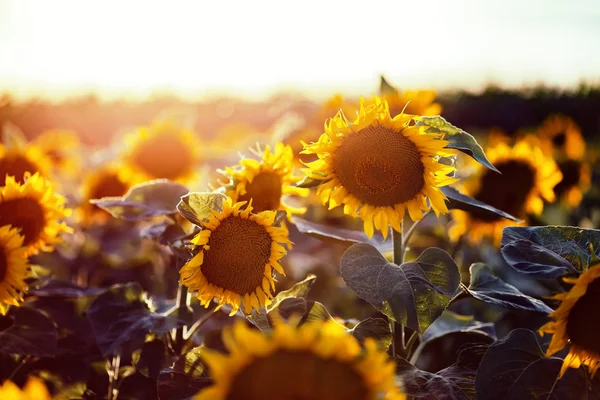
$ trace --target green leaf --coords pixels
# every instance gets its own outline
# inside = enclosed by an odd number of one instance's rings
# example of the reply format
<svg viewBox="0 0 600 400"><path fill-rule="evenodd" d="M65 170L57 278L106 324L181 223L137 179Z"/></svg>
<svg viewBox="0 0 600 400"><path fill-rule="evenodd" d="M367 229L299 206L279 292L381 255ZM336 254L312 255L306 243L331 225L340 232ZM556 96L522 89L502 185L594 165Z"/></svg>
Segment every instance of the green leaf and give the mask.
<svg viewBox="0 0 600 400"><path fill-rule="evenodd" d="M182 196L177 206L177 209L181 215L194 224L201 227L203 221L206 222L211 216L213 211L221 212L223 203L227 198L224 194L213 192L195 192Z"/></svg>
<svg viewBox="0 0 600 400"><path fill-rule="evenodd" d="M57 329L53 321L40 312L26 307L12 307L5 316L0 315L0 353L28 356L52 357L56 354L58 337Z"/></svg>
<svg viewBox="0 0 600 400"><path fill-rule="evenodd" d="M312 274L308 274L306 278L303 280L294 284L290 289L284 290L280 292L276 295L272 304L267 307L268 312L274 308L283 300L287 298L294 297L306 297L306 296L317 279L316 275Z"/></svg>
<svg viewBox="0 0 600 400"><path fill-rule="evenodd" d="M451 142L445 147L449 148L456 149L470 156L484 166L496 172L500 173L490 162L487 158L482 148L473 136L459 128L454 126L448 122L441 116L423 116L418 119L424 125L429 127L428 132L444 133L444 140Z"/></svg>
<svg viewBox="0 0 600 400"><path fill-rule="evenodd" d="M312 178L308 176L305 176L302 180L295 185L296 186L302 188L314 188L325 182L324 180L320 180Z"/></svg>
<svg viewBox="0 0 600 400"><path fill-rule="evenodd" d="M557 380L563 360L555 357L545 357L543 352L538 343L536 334L526 329L515 329L505 338L491 345L488 349L480 364L476 378L476 387L478 398L493 400L547 399L560 400L588 398L588 387L584 369L568 368L565 374L561 379Z"/></svg>
<svg viewBox="0 0 600 400"><path fill-rule="evenodd" d="M543 226L541 227L508 227L504 229L501 247L501 252L507 263L520 272L538 279L551 279L568 274L579 274L585 271L599 261L600 255L600 230L594 229L584 229L576 227L554 226Z"/></svg>
<svg viewBox="0 0 600 400"><path fill-rule="evenodd" d="M351 329L349 331L354 337L358 339L361 344L368 338L374 339L377 343L378 347L381 351L387 351L392 341L392 337L389 322L381 318L367 318L356 325Z"/></svg>
<svg viewBox="0 0 600 400"><path fill-rule="evenodd" d="M537 312L548 314L554 310L540 300L529 296L523 293L513 286L505 282L494 274L493 270L488 265L481 263L473 263L470 268L470 273L471 279L469 287L464 289L468 294L481 301L508 309L513 309Z"/></svg>
<svg viewBox="0 0 600 400"><path fill-rule="evenodd" d="M464 194L449 186L439 188L445 194L449 201L448 201L447 205L449 209L453 209L464 210L462 211L477 213L477 215L486 214L492 217L495 216L499 216L519 223L521 220L505 212Z"/></svg>
<svg viewBox="0 0 600 400"><path fill-rule="evenodd" d="M132 221L164 215L174 214L178 203L183 195L187 194L190 191L183 185L169 181L165 179L160 179L139 184L132 187L124 196L118 197L108 197L90 200L90 202L109 212L113 217Z"/></svg>
<svg viewBox="0 0 600 400"><path fill-rule="evenodd" d="M168 349L164 342L158 339L154 339L144 343L141 349L133 354L133 364L138 372L145 376L156 380L160 371L167 367L171 362Z"/></svg>
<svg viewBox="0 0 600 400"><path fill-rule="evenodd" d="M429 341L443 336L449 333L456 332L470 332L474 331L483 333L495 339L496 336L494 324L487 322L476 321L473 316L462 315L446 309L442 314L426 331L423 336L423 341Z"/></svg>
<svg viewBox="0 0 600 400"><path fill-rule="evenodd" d="M453 259L443 250L436 248L428 248L413 262L405 263L399 266L389 262L373 246L366 244L354 244L344 254L341 261L341 276L349 287L360 297L396 321L422 334L442 313L457 290L460 280L460 273Z"/></svg>
<svg viewBox="0 0 600 400"><path fill-rule="evenodd" d="M192 349L179 358L174 365L174 370L182 372L196 379L206 377L208 376L205 365L202 360L201 355L205 348L204 346L199 346Z"/></svg>
<svg viewBox="0 0 600 400"><path fill-rule="evenodd" d="M167 368L160 372L157 381L158 400L193 400L196 394L201 390L211 385L214 382L209 378L205 377L197 379L183 372L171 368Z"/></svg>

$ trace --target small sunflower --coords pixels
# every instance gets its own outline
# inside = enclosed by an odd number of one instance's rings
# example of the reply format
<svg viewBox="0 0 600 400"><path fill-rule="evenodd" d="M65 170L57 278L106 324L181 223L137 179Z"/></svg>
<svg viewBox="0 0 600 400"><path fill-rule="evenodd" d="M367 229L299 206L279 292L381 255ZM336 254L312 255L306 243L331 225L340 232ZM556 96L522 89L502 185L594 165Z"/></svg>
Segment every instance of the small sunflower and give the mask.
<svg viewBox="0 0 600 400"><path fill-rule="evenodd" d="M33 174L38 173L43 176L49 176L52 166L52 162L40 147L32 143L25 143L21 145L6 146L0 143L0 180L2 180L0 186L4 183L5 176L13 176L18 183L23 183L25 173Z"/></svg>
<svg viewBox="0 0 600 400"><path fill-rule="evenodd" d="M472 177L464 181L461 186L465 194L521 219L528 213L539 215L543 211L544 199L549 202L553 202L555 198L554 188L563 177L553 159L545 156L539 147L532 146L528 140L521 140L511 147L501 142L486 150L487 158L502 174L480 167ZM501 239L503 227L517 225L516 222L497 216L481 213L453 210L451 214L454 223L449 232L450 238L455 241L465 234L469 234L469 241L474 244L479 243L485 237L491 237L497 245Z"/></svg>
<svg viewBox="0 0 600 400"><path fill-rule="evenodd" d="M259 310L270 303L275 284L273 270L285 275L279 261L286 253L285 244L290 244L287 228L274 226L276 211L264 211L257 214L252 214L253 206L244 202L233 203L229 197L223 204L222 212L214 211L209 220L203 223L202 230L191 240L200 250L180 271L181 283L188 287L190 291L198 291L198 298L201 304L208 307L214 297L218 298L219 308L227 303L233 307L231 315L235 314L242 305L245 313L249 314L254 309Z"/></svg>
<svg viewBox="0 0 600 400"><path fill-rule="evenodd" d="M548 316L553 319L539 329L539 334L553 334L546 356L551 356L570 344L570 350L562 365L559 377L560 379L569 367L579 368L581 364L586 365L593 376L600 367L600 344L597 333L600 328L600 321L597 317L597 308L600 301L600 264L591 267L576 278L564 278L564 281L574 285L568 292L558 294L552 297L561 301L560 307Z"/></svg>
<svg viewBox="0 0 600 400"><path fill-rule="evenodd" d="M32 142L36 146L50 159L53 166L59 171L64 174L72 175L76 174L80 165L80 161L78 154L80 143L79 137L74 131L58 129L54 129L45 131Z"/></svg>
<svg viewBox="0 0 600 400"><path fill-rule="evenodd" d="M402 113L413 115L428 116L440 115L442 111L442 107L439 103L435 103L436 92L432 90L418 90L416 91L406 91L402 92L398 91L384 94L383 96L388 103L391 116L395 116Z"/></svg>
<svg viewBox="0 0 600 400"><path fill-rule="evenodd" d="M65 198L54 191L51 182L37 174L32 175L25 173L25 182L21 184L13 177L7 177L5 186L0 189L0 226L11 225L19 230L20 234L24 237L24 244L27 248L27 255L35 254L41 251L53 251L53 245L62 241L60 234L64 232L69 233L73 230L60 220L70 215L70 210L64 208Z"/></svg>
<svg viewBox="0 0 600 400"><path fill-rule="evenodd" d="M185 184L193 181L197 176L197 169L201 158L200 154L201 144L195 133L191 130L183 128L171 120L156 120L149 126L143 126L125 137L126 149L123 158L126 165L126 173L133 177L133 184L161 178L167 179Z"/></svg>
<svg viewBox="0 0 600 400"><path fill-rule="evenodd" d="M23 246L23 236L19 235L17 229L13 228L9 225L0 226L0 314L5 315L8 305L18 306L23 300L21 294L26 290L27 286L25 282L29 272L29 264L26 256L27 248Z"/></svg>
<svg viewBox="0 0 600 400"><path fill-rule="evenodd" d="M263 152L257 151L260 160L249 158L242 159L239 165L232 167L226 167L222 174L229 180L226 195L232 198L233 203L252 200L253 212L260 212L270 210L285 210L289 219L292 213L300 214L306 212L305 208L294 207L284 202L283 198L288 195L306 196L310 193L308 189L299 188L293 185L300 181L303 177L293 175L293 155L292 148L281 143L277 142L272 153L270 146L266 146Z"/></svg>
<svg viewBox="0 0 600 400"><path fill-rule="evenodd" d="M77 215L82 222L104 222L111 218L110 214L95 205L89 202L93 199L99 199L105 197L123 196L131 186L128 180L124 178L120 165L110 163L101 166L87 173L82 188L82 193L81 204L78 210Z"/></svg>
<svg viewBox="0 0 600 400"><path fill-rule="evenodd" d="M11 381L6 381L0 385L0 399L7 400L51 400L51 396L43 382L39 378L30 377L23 388L19 388L16 384Z"/></svg>
<svg viewBox="0 0 600 400"><path fill-rule="evenodd" d="M565 154L568 159L575 160L581 160L585 157L586 145L579 128L571 118L558 114L550 116L546 119L539 130L539 135L543 142L543 149L547 155L560 154Z"/></svg>
<svg viewBox="0 0 600 400"><path fill-rule="evenodd" d="M376 227L386 238L390 225L399 232L406 209L413 220L421 219L424 211L432 209L437 215L447 213L446 197L438 187L455 182L454 178L447 176L456 169L438 162L439 156L454 156L444 148L449 142L441 140L441 134L425 133L425 127L411 124L411 116L401 114L391 119L387 102L375 96L374 104L367 106L363 99L356 121L350 123L341 112L326 123L325 130L316 143L306 144L303 153L316 154L319 159L307 164L305 171L310 178L323 181L316 190L324 205L328 203L330 209L343 204L345 214L363 219L365 233L371 238Z"/></svg>
<svg viewBox="0 0 600 400"><path fill-rule="evenodd" d="M554 189L557 197L560 198L563 203L572 208L577 207L581 202L583 198L583 194L589 190L591 186L591 172L589 164L584 162L570 159L572 160L565 160L558 163L558 166L563 176L562 180Z"/></svg>
<svg viewBox="0 0 600 400"><path fill-rule="evenodd" d="M298 328L284 322L277 323L271 335L267 336L240 323L225 329L223 338L229 352L228 356L212 350L203 349L202 357L209 366L215 384L198 393L193 400L239 400L290 399L399 400L406 398L395 386L395 366L385 353L378 350L375 341L367 339L363 350L356 338L346 332L344 328L334 321L306 323Z"/></svg>

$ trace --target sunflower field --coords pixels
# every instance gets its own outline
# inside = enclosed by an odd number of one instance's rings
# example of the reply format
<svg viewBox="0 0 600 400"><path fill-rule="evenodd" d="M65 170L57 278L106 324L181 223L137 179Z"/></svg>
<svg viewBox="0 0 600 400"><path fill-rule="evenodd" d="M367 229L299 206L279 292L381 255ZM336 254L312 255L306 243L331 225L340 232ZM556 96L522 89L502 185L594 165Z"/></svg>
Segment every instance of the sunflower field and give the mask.
<svg viewBox="0 0 600 400"><path fill-rule="evenodd" d="M100 399L117 400L338 400L600 399L600 216L600 122L598 108L600 91L587 88L571 99L546 92L512 95L491 88L480 96L437 97L433 90L404 91L382 78L380 87L358 98L335 95L322 104L300 99L277 99L260 110L225 103L201 108L155 105L152 117L121 118L133 114L118 103L101 117L92 115L95 103L71 106L80 119L55 118L66 125L42 126L37 118L62 109L30 105L30 115L6 101L0 101L0 174L4 182L0 190L0 400ZM107 119L121 124L107 129Z"/></svg>

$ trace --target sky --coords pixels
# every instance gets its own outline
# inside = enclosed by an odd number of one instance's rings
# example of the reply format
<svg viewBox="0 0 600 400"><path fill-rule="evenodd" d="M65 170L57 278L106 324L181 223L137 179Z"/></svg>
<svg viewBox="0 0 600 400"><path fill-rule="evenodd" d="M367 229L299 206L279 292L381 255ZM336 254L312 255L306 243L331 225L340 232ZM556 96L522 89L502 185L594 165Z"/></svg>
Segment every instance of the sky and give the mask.
<svg viewBox="0 0 600 400"><path fill-rule="evenodd" d="M134 0L0 0L0 92L10 92L19 99L34 96L60 98L93 92L107 98L126 96L141 97L161 91L191 97L224 94L259 97L287 90L323 97L335 92L350 94L367 94L376 90L380 73L401 88L467 89L476 90L491 82L509 87L541 83L559 87L576 86L581 80L600 83L600 0L510 0L496 1L474 0L352 1L325 0L281 1L253 0L138 1Z"/></svg>

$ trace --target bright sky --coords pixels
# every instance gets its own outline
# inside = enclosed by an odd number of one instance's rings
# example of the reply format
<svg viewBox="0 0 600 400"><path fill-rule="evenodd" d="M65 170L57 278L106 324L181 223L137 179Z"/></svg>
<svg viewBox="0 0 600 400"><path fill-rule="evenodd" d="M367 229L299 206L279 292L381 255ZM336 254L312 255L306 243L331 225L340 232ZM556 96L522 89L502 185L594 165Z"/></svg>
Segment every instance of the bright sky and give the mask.
<svg viewBox="0 0 600 400"><path fill-rule="evenodd" d="M336 90L349 94L372 92L377 87L379 74L384 74L394 83L404 88L478 88L491 81L508 86L543 82L558 86L575 85L583 79L600 82L600 0L497 0L410 0L377 1L373 0L310 0L288 1L245 0L143 1L127 0L105 1L65 0L0 0L0 92L10 91L19 97L38 95L57 97L95 91L106 97L124 95L144 96L156 91L171 91L181 95L199 96L220 93L260 96L291 88L323 97Z"/></svg>

